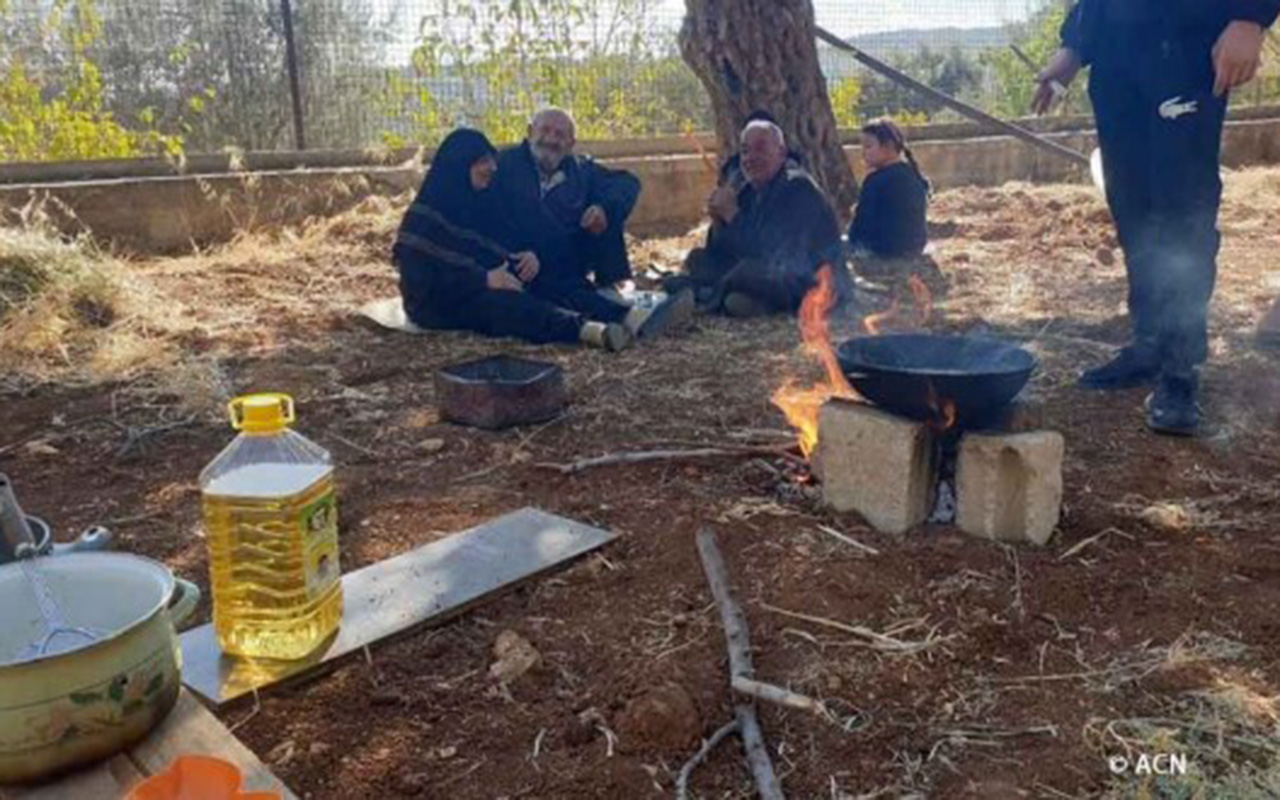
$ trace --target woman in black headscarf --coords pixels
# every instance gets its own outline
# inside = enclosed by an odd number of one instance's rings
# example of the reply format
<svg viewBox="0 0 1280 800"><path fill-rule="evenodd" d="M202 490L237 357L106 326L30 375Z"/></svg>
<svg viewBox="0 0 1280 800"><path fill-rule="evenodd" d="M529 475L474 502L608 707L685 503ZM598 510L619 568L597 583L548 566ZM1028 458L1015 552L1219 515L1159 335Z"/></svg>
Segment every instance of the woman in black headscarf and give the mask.
<svg viewBox="0 0 1280 800"><path fill-rule="evenodd" d="M421 190L402 221L392 255L399 272L404 311L414 323L424 328L468 330L492 336L513 336L537 343L580 342L610 350L620 350L631 343L634 331L626 324L629 308L618 306L584 315L539 298L525 289L534 281L541 267L533 253L510 253L499 243L506 238L503 216L487 190L497 167L494 147L481 132L462 128L450 134L439 147Z"/></svg>

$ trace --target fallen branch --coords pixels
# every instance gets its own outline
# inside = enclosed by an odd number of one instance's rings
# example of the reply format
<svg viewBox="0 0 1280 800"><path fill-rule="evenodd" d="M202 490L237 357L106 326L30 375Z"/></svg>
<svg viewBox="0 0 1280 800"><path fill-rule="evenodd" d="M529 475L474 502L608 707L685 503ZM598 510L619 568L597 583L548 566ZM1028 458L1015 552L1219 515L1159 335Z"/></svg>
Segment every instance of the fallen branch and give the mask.
<svg viewBox="0 0 1280 800"><path fill-rule="evenodd" d="M1059 560L1066 560L1079 553L1088 547L1106 537L1113 534L1124 536L1130 538L1129 535L1117 528L1112 527L1106 529L1101 532L1078 543L1067 550L1059 558Z"/></svg>
<svg viewBox="0 0 1280 800"><path fill-rule="evenodd" d="M1011 729L1002 729L984 726L977 726L952 730L940 731L940 737L931 748L926 761L932 761L942 747L946 745L962 746L971 745L989 747L998 747L1003 741L1029 736L1047 736L1056 739L1059 735L1058 729L1051 724L1031 727Z"/></svg>
<svg viewBox="0 0 1280 800"><path fill-rule="evenodd" d="M740 731L740 723L736 718L715 732L710 738L706 740L700 749L681 769L677 777L676 786L676 800L688 800L688 783L694 770L705 761L710 754L725 738Z"/></svg>
<svg viewBox="0 0 1280 800"><path fill-rule="evenodd" d="M564 475L574 475L588 470L607 466L646 463L662 461L681 461L726 458L738 458L755 457L764 455L783 456L790 456L790 448L778 447L745 447L741 448L707 448L691 450L661 450L626 453L616 453L566 464L538 463L536 467L554 470Z"/></svg>
<svg viewBox="0 0 1280 800"><path fill-rule="evenodd" d="M824 718L830 718L829 713L822 702L808 696L799 694L778 686L761 682L742 676L734 676L731 680L731 687L735 691L748 696L786 707L809 712Z"/></svg>
<svg viewBox="0 0 1280 800"><path fill-rule="evenodd" d="M816 529L842 542L873 556L877 556L882 555L880 551L872 546L866 545L828 526L822 525L818 525Z"/></svg>
<svg viewBox="0 0 1280 800"><path fill-rule="evenodd" d="M330 431L328 436L334 439L340 443L358 452L375 459L380 459L384 458L383 454L334 432Z"/></svg>
<svg viewBox="0 0 1280 800"><path fill-rule="evenodd" d="M756 784L760 800L785 800L780 783L775 774L754 706L747 704L735 706L735 714L748 763Z"/></svg>
<svg viewBox="0 0 1280 800"><path fill-rule="evenodd" d="M731 681L738 679L751 679L753 673L748 632L745 617L730 592L726 567L711 531L704 528L697 533L696 544L705 574L721 618L729 656ZM764 800L783 800L782 788L771 763L753 704L736 704L733 726L743 742L749 766L753 775L759 796Z"/></svg>
<svg viewBox="0 0 1280 800"><path fill-rule="evenodd" d="M181 420L173 422L138 428L130 426L122 426L126 436L126 440L116 452L116 458L122 458L146 439L153 436L190 426L197 423L197 418L194 414Z"/></svg>
<svg viewBox="0 0 1280 800"><path fill-rule="evenodd" d="M762 603L761 607L773 613L851 634L864 640L864 646L881 652L906 655L922 652L950 640L953 636L935 636L932 632L922 641L907 641L869 629L863 626L855 626L824 618L786 610Z"/></svg>

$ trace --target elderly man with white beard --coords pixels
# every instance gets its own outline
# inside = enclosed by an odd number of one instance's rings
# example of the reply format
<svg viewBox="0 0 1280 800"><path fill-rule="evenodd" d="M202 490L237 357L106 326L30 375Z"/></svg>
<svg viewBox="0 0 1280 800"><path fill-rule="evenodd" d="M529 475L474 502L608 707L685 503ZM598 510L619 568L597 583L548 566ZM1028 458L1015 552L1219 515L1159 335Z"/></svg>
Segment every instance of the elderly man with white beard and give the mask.
<svg viewBox="0 0 1280 800"><path fill-rule="evenodd" d="M574 279L594 275L595 286L605 290L631 277L623 230L641 192L641 182L629 172L606 168L589 157L575 154L576 134L574 119L562 109L546 108L534 114L525 142L502 153L494 186L516 228L514 241L507 246L535 251L544 269Z"/></svg>
<svg viewBox="0 0 1280 800"><path fill-rule="evenodd" d="M810 174L794 160L789 161L784 133L775 123L765 120L749 121L741 135L741 171L745 179L741 184L729 183L715 190L707 206L713 221L705 248L693 250L686 263L686 275L668 280L671 289L692 284L700 306L709 312L739 317L796 312L809 290L815 286L817 271L826 264L832 267L837 299L842 303L853 298L853 283L846 266L838 221L829 201Z"/></svg>

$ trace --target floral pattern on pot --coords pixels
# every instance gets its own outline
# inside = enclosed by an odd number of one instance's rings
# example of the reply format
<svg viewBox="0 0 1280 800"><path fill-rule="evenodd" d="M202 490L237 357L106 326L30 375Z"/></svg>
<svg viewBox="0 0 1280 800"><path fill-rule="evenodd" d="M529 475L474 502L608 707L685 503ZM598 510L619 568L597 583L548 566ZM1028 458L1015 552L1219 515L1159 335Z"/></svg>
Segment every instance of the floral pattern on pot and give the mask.
<svg viewBox="0 0 1280 800"><path fill-rule="evenodd" d="M152 709L163 697L177 689L170 674L174 662L172 654L161 649L144 660L107 681L75 690L64 696L23 707L29 722L22 727L31 734L14 742L7 752L15 753L38 749L61 742L65 742L123 726L136 715Z"/></svg>

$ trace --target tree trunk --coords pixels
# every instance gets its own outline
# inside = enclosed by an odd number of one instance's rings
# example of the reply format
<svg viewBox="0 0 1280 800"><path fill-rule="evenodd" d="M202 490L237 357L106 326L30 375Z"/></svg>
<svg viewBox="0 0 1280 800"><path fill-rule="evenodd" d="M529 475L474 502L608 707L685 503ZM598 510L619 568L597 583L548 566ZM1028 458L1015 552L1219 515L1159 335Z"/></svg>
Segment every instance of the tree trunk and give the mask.
<svg viewBox="0 0 1280 800"><path fill-rule="evenodd" d="M812 174L826 190L841 218L846 217L857 195L857 185L840 142L824 76L819 65L815 35L815 16L812 0L685 0L687 11L679 38L683 57L705 86L711 100L722 153L737 152L739 133L749 113L760 108L774 115L787 138L789 147L802 153Z"/></svg>

